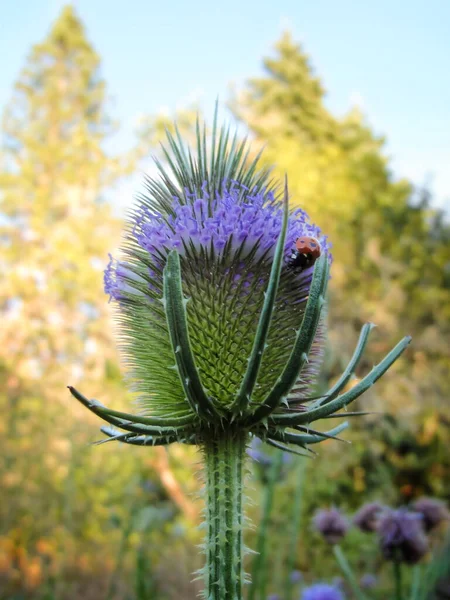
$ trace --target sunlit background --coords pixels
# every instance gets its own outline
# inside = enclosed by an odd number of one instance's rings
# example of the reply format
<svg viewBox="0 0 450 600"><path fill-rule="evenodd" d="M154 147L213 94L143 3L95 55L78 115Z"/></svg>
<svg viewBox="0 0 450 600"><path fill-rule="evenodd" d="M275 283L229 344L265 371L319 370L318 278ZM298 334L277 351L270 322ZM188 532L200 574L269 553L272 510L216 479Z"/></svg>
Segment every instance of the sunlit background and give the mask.
<svg viewBox="0 0 450 600"><path fill-rule="evenodd" d="M293 565L308 582L340 575L325 544L310 527L315 509L335 505L350 514L369 499L402 506L424 495L450 500L450 116L449 39L450 4L442 0L357 3L352 0L189 2L117 2L79 0L70 6L56 0L0 0L0 105L2 109L0 160L0 490L0 600L194 599L202 585L190 576L200 565L197 546L202 540L199 456L183 447L144 449L107 444L96 448L98 423L70 400L66 384L79 385L91 396L123 409L132 401L123 384L111 310L102 288L102 271L119 243L123 219L146 173L152 173L151 155L160 156L159 143L175 118L187 139L192 139L197 114L211 120L217 98L222 118L236 124L242 137L248 134L278 176L288 173L293 203L304 208L333 242L328 346L317 392L335 380L348 362L363 322L372 321L379 325L357 375L363 375L403 334L413 335L413 345L382 381L357 404L374 414L352 422L349 446L329 440L321 445L319 457L307 463L301 503L302 540L292 561L287 555L286 532L290 530L297 469L291 465L278 486L268 537L273 559L268 592L280 590ZM372 597L386 599L385 572L374 543L358 532L350 533L344 544L359 573L377 572L380 582ZM264 484L249 463L250 519L258 523ZM253 545L256 532L249 527L247 543Z"/></svg>

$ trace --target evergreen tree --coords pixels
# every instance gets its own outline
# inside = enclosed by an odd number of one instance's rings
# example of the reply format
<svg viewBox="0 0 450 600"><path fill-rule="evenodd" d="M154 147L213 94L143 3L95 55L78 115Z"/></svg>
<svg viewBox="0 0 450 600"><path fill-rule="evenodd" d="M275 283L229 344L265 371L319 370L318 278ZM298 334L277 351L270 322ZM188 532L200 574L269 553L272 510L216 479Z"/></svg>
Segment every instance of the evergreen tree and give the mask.
<svg viewBox="0 0 450 600"><path fill-rule="evenodd" d="M116 398L120 391L115 345L112 341L108 304L102 288L102 272L108 260L107 253L119 242L119 226L105 198L111 186L126 172L128 160L109 156L104 143L115 128L106 110L105 82L99 77L100 60L87 39L81 22L71 7L66 6L43 42L34 46L15 86L12 100L3 113L0 179L0 264L3 276L0 281L0 408L4 418L1 425L0 477L3 499L0 508L0 535L32 561L36 540L49 536L55 557L58 547L65 549L58 557L60 569L78 557L89 538L91 551L99 544L110 545L112 536L119 543L118 533L108 531L108 512L100 514L94 498L97 492L86 483L100 477L110 478L120 498L135 456L127 461L100 453L87 453L87 444L95 438L95 433L79 434L65 386L81 379L89 381L95 395ZM23 580L28 559L24 558L21 564Z"/></svg>
<svg viewBox="0 0 450 600"><path fill-rule="evenodd" d="M9 275L0 283L0 304L4 325L0 341L0 362L7 374L6 381L11 389L33 382L34 391L45 380L45 394L52 394L52 381L59 385L82 375L102 379L105 361L110 355L106 303L101 295L101 270L107 259L107 253L118 239L118 226L102 196L126 170L126 161L107 155L104 142L113 131L113 124L105 109L106 89L99 72L100 60L87 39L82 24L71 6L62 11L44 42L35 45L15 86L13 98L3 114L2 167L0 172L1 254L2 270Z"/></svg>
<svg viewBox="0 0 450 600"><path fill-rule="evenodd" d="M361 320L370 319L395 336L399 329L413 334L416 353L408 355L410 360L424 359L429 375L417 370L414 393L406 385L402 392L388 395L396 402L406 404L412 397L417 399L411 412L422 410L423 404L419 399L430 392L431 380L439 391L433 402L443 405L442 388L449 382L443 365L450 366L446 357L450 354L448 345L450 288L448 277L449 252L448 227L436 211L431 210L428 201L416 201L417 194L409 182L395 180L383 151L384 140L374 135L361 113L354 109L342 118L335 117L324 105L324 88L312 69L308 56L289 34L284 34L275 47L275 55L264 60L264 76L251 78L229 103L235 115L248 127L258 143L265 146L264 158L282 173L287 171L293 202L306 208L312 219L330 233L335 260L331 285L335 298L331 315L332 327L347 331L339 339L352 339ZM345 363L345 353L337 353ZM406 367L411 372L413 364Z"/></svg>

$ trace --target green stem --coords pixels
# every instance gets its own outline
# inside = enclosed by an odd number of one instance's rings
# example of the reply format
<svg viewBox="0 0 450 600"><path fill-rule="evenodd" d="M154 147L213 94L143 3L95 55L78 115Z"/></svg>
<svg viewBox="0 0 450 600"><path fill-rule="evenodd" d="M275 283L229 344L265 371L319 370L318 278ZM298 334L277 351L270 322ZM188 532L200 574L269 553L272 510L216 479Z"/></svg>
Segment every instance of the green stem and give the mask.
<svg viewBox="0 0 450 600"><path fill-rule="evenodd" d="M396 600L402 600L402 579L401 566L401 562L397 560L394 560L393 563L394 576L395 586Z"/></svg>
<svg viewBox="0 0 450 600"><path fill-rule="evenodd" d="M303 487L305 467L305 460L300 458L297 461L296 478L296 483L294 499L292 507L293 511L291 521L292 525L291 534L288 547L287 562L287 575L285 579L285 600L291 600L294 587L291 580L291 575L294 569L297 553L297 548L300 531L301 513L302 507Z"/></svg>
<svg viewBox="0 0 450 600"><path fill-rule="evenodd" d="M422 569L421 565L415 565L413 569L412 578L410 600L418 600L420 592L422 577Z"/></svg>
<svg viewBox="0 0 450 600"><path fill-rule="evenodd" d="M359 600L367 600L367 598L360 588L358 584L355 576L343 552L339 546L335 545L333 548L333 552L338 563L344 575L352 589L356 598Z"/></svg>
<svg viewBox="0 0 450 600"><path fill-rule="evenodd" d="M259 598L265 598L265 590L267 582L267 578L265 572L267 533L273 502L276 482L279 478L283 457L282 452L277 452L274 457L274 461L270 469L268 480L263 489L263 494L262 513L258 531L258 535L256 547L256 553L252 567L252 580L248 596L248 600L254 600L257 594Z"/></svg>
<svg viewBox="0 0 450 600"><path fill-rule="evenodd" d="M206 477L206 522L207 530L205 579L207 600L242 600L243 566L243 540L242 477L247 437L245 433L226 431L219 437L205 441L204 446Z"/></svg>

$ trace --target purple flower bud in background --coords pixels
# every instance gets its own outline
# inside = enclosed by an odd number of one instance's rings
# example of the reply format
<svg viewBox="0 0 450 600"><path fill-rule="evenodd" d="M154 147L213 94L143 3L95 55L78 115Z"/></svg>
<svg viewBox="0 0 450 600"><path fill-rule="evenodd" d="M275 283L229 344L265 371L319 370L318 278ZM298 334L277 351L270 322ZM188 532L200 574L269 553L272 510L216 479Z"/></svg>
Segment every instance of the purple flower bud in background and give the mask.
<svg viewBox="0 0 450 600"><path fill-rule="evenodd" d="M313 524L316 530L320 532L328 543L332 544L336 544L344 537L350 525L346 517L344 517L340 511L335 508L328 509L330 510L322 509L317 511L313 519Z"/></svg>
<svg viewBox="0 0 450 600"><path fill-rule="evenodd" d="M377 526L377 521L380 514L386 507L378 502L370 502L372 503L367 503L362 506L353 517L353 522L361 531L369 533L375 531Z"/></svg>
<svg viewBox="0 0 450 600"><path fill-rule="evenodd" d="M345 583L345 579L344 581L343 577L337 576L332 579L332 585L338 588L343 589L344 589Z"/></svg>
<svg viewBox="0 0 450 600"><path fill-rule="evenodd" d="M267 600L281 600L279 595L277 594L272 594L268 596L267 595Z"/></svg>
<svg viewBox="0 0 450 600"><path fill-rule="evenodd" d="M319 583L304 589L300 600L346 600L342 592L339 588L329 584Z"/></svg>
<svg viewBox="0 0 450 600"><path fill-rule="evenodd" d="M367 590L371 589L377 586L378 580L376 576L374 574L366 573L361 578L359 583L361 588Z"/></svg>
<svg viewBox="0 0 450 600"><path fill-rule="evenodd" d="M445 503L442 501L432 498L423 497L415 501L412 505L414 511L422 515L424 528L426 532L429 532L442 522L450 519L450 514Z"/></svg>
<svg viewBox="0 0 450 600"><path fill-rule="evenodd" d="M262 450L263 444L259 438L253 437L250 446L247 450L247 455L251 457L254 461L265 467L270 467L272 464L272 458Z"/></svg>
<svg viewBox="0 0 450 600"><path fill-rule="evenodd" d="M378 521L377 530L379 537L381 550L385 558L389 560L403 562L410 564L415 564L425 555L428 549L428 541L423 528L422 518L420 514L411 512L404 508L396 510L387 509L382 513Z"/></svg>
<svg viewBox="0 0 450 600"><path fill-rule="evenodd" d="M291 572L290 577L290 581L292 584L296 584L302 581L303 577L302 573L298 570L295 570Z"/></svg>

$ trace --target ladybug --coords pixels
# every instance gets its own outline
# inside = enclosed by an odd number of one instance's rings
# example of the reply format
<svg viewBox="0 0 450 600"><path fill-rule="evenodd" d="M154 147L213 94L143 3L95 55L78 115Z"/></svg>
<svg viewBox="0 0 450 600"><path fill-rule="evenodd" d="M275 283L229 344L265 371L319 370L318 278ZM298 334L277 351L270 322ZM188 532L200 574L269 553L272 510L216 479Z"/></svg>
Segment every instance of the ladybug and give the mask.
<svg viewBox="0 0 450 600"><path fill-rule="evenodd" d="M304 269L313 265L316 260L321 256L321 249L318 240L312 237L308 237L304 236L297 239L288 264L290 268L299 268Z"/></svg>

